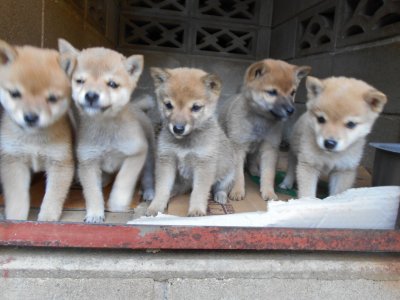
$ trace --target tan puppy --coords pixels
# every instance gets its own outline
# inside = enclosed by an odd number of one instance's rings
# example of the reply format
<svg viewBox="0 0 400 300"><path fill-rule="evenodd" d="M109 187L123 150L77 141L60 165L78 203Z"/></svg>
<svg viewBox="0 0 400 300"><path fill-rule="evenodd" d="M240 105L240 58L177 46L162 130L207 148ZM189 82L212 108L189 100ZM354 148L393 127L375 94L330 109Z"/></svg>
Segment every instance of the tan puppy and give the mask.
<svg viewBox="0 0 400 300"><path fill-rule="evenodd" d="M218 77L198 69L183 68L171 69L152 68L151 73L154 80L160 113L163 121L163 126L159 137L156 167L156 192L155 197L148 209L147 215L155 215L159 212L163 212L172 194L182 194L192 187L188 216L201 216L206 214L209 193L212 187L214 200L220 203L226 203L229 190L233 181L234 169L234 153L230 143L218 123L215 112L221 88L221 83Z"/></svg>
<svg viewBox="0 0 400 300"><path fill-rule="evenodd" d="M250 154L254 157L258 157L261 180L261 194L264 200L277 199L274 189L275 170L278 157L279 146L282 138L283 123L294 111L294 97L300 80L310 72L311 68L307 66L295 66L278 60L266 59L253 64L246 70L242 92L231 99L227 100L226 105L221 109L220 122L232 143L238 158L234 186L229 196L233 200L241 200L245 197L244 166L246 155Z"/></svg>
<svg viewBox="0 0 400 300"><path fill-rule="evenodd" d="M330 195L338 194L352 187L356 175L356 171L362 156L366 137L369 133L376 119L382 111L387 99L384 94L362 81L350 78L340 77L333 77L323 80L308 76L306 83L308 94L307 110L295 124L291 139L291 152L287 174L281 185L282 188L292 188L294 181L297 162L298 197L315 197L318 179L321 174L326 174L330 176L329 185Z"/></svg>
<svg viewBox="0 0 400 300"><path fill-rule="evenodd" d="M72 76L72 96L78 110L77 139L78 173L85 197L87 210L85 222L96 223L104 221L104 201L101 187L102 175L107 174L117 173L108 202L108 211L125 211L129 210L135 187L146 161L142 183L144 199L151 200L154 195L153 179L154 141L153 130L151 122L140 108L130 103L130 97L135 88L143 68L143 55L133 55L127 58L115 51L103 48L91 48L79 51L67 42L59 39L59 48L61 53L67 53L76 55L76 66Z"/></svg>
<svg viewBox="0 0 400 300"><path fill-rule="evenodd" d="M29 214L30 200L29 192L31 176L31 171L36 172L45 171L47 176L46 190L38 218L39 221L58 221L61 215L63 204L67 195L73 176L74 170L71 129L66 113L70 104L70 82L67 74L72 71L74 60L53 50L41 49L27 46L21 47L14 47L0 40L0 98L5 111L2 116L1 123L1 176L5 200L6 219L26 220Z"/></svg>

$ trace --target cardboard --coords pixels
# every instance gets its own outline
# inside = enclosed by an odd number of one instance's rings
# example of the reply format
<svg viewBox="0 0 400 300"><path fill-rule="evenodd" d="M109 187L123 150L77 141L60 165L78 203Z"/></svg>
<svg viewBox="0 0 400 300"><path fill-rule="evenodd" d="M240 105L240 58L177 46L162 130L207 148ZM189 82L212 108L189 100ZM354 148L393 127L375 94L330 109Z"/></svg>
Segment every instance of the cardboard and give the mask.
<svg viewBox="0 0 400 300"><path fill-rule="evenodd" d="M252 212L263 212L267 211L268 203L261 198L257 178L246 176L246 196L244 200L240 201L234 201L228 200L228 204L222 205L215 202L210 198L208 206L207 215L223 215ZM71 188L67 199L64 206L64 211L61 221L70 222L76 222L83 221L85 208L85 203L81 186L75 183ZM45 177L42 173L34 176L32 180L30 195L31 195L31 205L32 211L28 220L36 220L38 211L45 192ZM133 209L137 208L133 217L139 217L144 214L148 204L141 202L141 198L138 192L136 192L132 201L132 212L122 213L106 213L106 223L125 223L128 218L132 216ZM170 200L166 213L171 215L182 216L186 216L188 211L190 194L177 196ZM371 176L365 168L359 166L355 187L367 187L371 185ZM278 169L277 184L285 174L281 171L286 171L287 153L281 152L278 164ZM286 200L294 198L292 193L287 193L287 191L280 191L276 186L277 194L280 200ZM111 190L112 184L108 184L103 190L105 200L107 200ZM326 184L323 183L320 193L326 194ZM4 208L4 200L2 194L0 197L0 206Z"/></svg>

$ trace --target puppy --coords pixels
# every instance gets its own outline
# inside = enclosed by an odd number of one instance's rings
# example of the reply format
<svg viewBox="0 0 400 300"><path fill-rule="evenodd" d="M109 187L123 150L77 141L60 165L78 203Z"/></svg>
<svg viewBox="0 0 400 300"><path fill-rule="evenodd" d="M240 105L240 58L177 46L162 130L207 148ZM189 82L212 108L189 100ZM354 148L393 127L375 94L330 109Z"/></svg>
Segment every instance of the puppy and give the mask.
<svg viewBox="0 0 400 300"><path fill-rule="evenodd" d="M291 139L291 149L287 174L281 185L282 188L292 188L295 177L295 170L297 170L298 197L315 197L318 178L322 174L329 174L329 194L334 195L340 193L352 187L355 179L357 167L362 157L365 140L378 116L382 111L387 99L384 94L362 81L351 78L339 77L333 77L323 80L308 76L306 83L308 94L307 110L295 124Z"/></svg>
<svg viewBox="0 0 400 300"><path fill-rule="evenodd" d="M0 40L0 99L5 111L2 115L1 122L1 159L0 168L5 200L5 213L7 219L22 220L27 220L29 212L30 202L29 192L31 176L31 171L36 172L45 171L47 176L46 190L38 218L39 221L56 221L60 219L62 208L68 192L73 176L74 168L71 127L66 113L70 104L71 88L68 76L71 72L75 61L66 55L60 55L57 51L26 46L22 47L14 47Z"/></svg>
<svg viewBox="0 0 400 300"><path fill-rule="evenodd" d="M142 187L144 190L143 199L152 200L154 193L153 165L154 155L154 135L151 122L140 108L129 102L143 68L143 55L133 55L127 58L115 51L103 48L91 48L79 51L66 41L59 39L59 49L61 53L67 53L76 57L76 66L72 75L72 97L76 106L77 114L77 141L78 175L81 182L86 203L86 213L85 222L92 223L104 222L104 203L101 185L103 175L117 173L108 202L108 210L115 212L128 211L137 181L143 169Z"/></svg>
<svg viewBox="0 0 400 300"><path fill-rule="evenodd" d="M215 201L224 204L227 200L227 194L233 181L234 167L234 152L228 139L218 124L215 111L221 88L221 82L218 77L198 69L183 68L167 69L151 68L151 74L154 80L160 113L163 123L158 142L158 150L156 162L156 184L155 197L147 211L147 215L155 215L159 212L163 212L166 207L171 194L177 194L184 193L192 187L188 216L201 216L206 215L207 205L210 190L212 189Z"/></svg>
<svg viewBox="0 0 400 300"><path fill-rule="evenodd" d="M247 154L259 158L259 167L261 175L261 195L264 200L278 199L274 189L275 170L278 157L279 146L282 138L283 122L293 114L295 93L301 79L309 73L311 68L307 66L296 66L277 60L267 59L252 64L245 73L244 83L241 93L226 101L220 112L219 120L227 135L233 144L237 159L235 175L235 183L229 196L233 200L242 200L245 196L244 165Z"/></svg>

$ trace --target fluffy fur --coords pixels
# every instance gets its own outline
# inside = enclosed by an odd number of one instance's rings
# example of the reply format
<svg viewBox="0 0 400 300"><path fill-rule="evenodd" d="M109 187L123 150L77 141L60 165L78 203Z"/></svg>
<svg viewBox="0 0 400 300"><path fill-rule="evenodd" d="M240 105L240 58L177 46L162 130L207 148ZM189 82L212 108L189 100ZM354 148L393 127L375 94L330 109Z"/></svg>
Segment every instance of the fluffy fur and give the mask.
<svg viewBox="0 0 400 300"><path fill-rule="evenodd" d="M24 220L28 218L30 203L29 191L31 176L31 171L36 172L45 171L47 176L46 192L42 201L38 221L56 221L60 219L62 208L72 180L74 171L74 164L72 150L72 137L70 125L66 114L70 104L70 84L68 76L73 68L74 60L66 55L59 55L58 51L36 48L27 46L21 47L14 47L0 40L0 99L5 111L2 115L1 124L1 161L0 168L5 200L6 219Z"/></svg>
<svg viewBox="0 0 400 300"><path fill-rule="evenodd" d="M311 68L306 66L296 66L277 60L266 59L253 64L247 69L244 79L244 83L241 93L227 100L220 113L220 122L233 145L237 158L235 177L235 183L229 195L232 200L242 200L245 196L244 165L247 155L254 157L252 164L257 163L256 169L261 173L261 194L264 200L277 199L274 189L274 179L279 147L282 137L283 123L294 111L294 97L300 80L310 72Z"/></svg>
<svg viewBox="0 0 400 300"><path fill-rule="evenodd" d="M117 173L108 202L108 210L116 212L129 210L136 183L143 169L142 185L144 199L152 200L154 193L154 138L153 129L150 121L138 105L130 103L130 97L135 88L143 68L143 57L139 55L133 55L127 58L115 51L103 48L91 48L79 51L64 40L59 40L59 46L60 52L76 56L76 67L72 75L72 95L77 111L77 143L78 173L86 202L86 215L85 222L96 223L104 221L104 203L101 185L103 175Z"/></svg>
<svg viewBox="0 0 400 300"><path fill-rule="evenodd" d="M156 165L156 192L155 197L147 211L147 215L155 215L159 212L163 212L166 207L171 195L180 194L192 189L188 214L190 216L201 216L206 214L208 197L211 189L215 200L220 203L227 203L227 193L232 185L234 170L234 153L230 143L217 121L215 111L221 88L221 83L218 77L198 69L181 68L175 69L164 69L152 68L151 72L155 83L159 109L163 120L163 125L158 142L158 149Z"/></svg>
<svg viewBox="0 0 400 300"><path fill-rule="evenodd" d="M338 194L353 186L356 174L356 170L361 160L366 139L376 119L382 110L387 100L385 95L363 81L344 77L333 77L323 80L312 77L308 77L306 82L308 94L307 112L302 115L296 123L291 138L291 149L287 174L281 186L283 188L292 188L297 171L298 197L315 197L318 179L321 174L328 174L330 178L329 183L330 195Z"/></svg>

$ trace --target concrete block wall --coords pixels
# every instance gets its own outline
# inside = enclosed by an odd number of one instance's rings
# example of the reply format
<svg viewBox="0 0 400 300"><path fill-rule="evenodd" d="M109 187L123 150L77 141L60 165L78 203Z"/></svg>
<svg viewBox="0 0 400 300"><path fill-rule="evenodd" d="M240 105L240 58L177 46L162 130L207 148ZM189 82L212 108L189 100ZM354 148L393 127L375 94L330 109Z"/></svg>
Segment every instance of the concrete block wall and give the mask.
<svg viewBox="0 0 400 300"><path fill-rule="evenodd" d="M94 46L107 46L112 47L114 43L111 33L107 38L105 32L102 32L88 16L84 9L75 3L83 3L83 1L64 0L2 0L0 3L0 38L12 44L19 45L30 44L38 47L53 48L57 48L57 39L61 37L66 39L79 48ZM116 2L112 1L108 1L110 11L116 6ZM112 26L109 31L112 32Z"/></svg>
<svg viewBox="0 0 400 300"><path fill-rule="evenodd" d="M388 95L389 101L369 137L369 141L378 142L400 142L400 86L398 82L398 72L400 65L400 7L395 5L394 0L380 1L316 0L293 1L289 0L275 0L273 11L270 56L277 59L283 59L295 64L306 64L313 67L312 76L324 78L330 76L345 76L354 77L364 80L382 91ZM373 167L374 150L367 146L362 163L369 169ZM296 98L299 111L304 111L306 98L304 83ZM293 124L295 118L289 123Z"/></svg>
<svg viewBox="0 0 400 300"><path fill-rule="evenodd" d="M263 1L257 0L205 1L201 0L175 1L166 0L157 5L153 2L154 8L142 7L139 1L123 1L120 16L120 29L118 41L118 49L126 55L139 53L145 55L145 68L134 97L144 93L152 94L154 88L149 72L149 68L154 66L167 68L186 67L200 68L220 76L223 82L222 99L226 99L238 91L243 80L244 72L252 62L269 56L269 45L272 22L272 0ZM237 17L234 12L241 7L249 15ZM243 49L242 52L235 51L235 47ZM169 30L165 25L176 26ZM204 36L204 30L212 32ZM241 34L250 37L241 39ZM229 1L229 8L224 8ZM144 21L153 22L148 24ZM165 8L168 3L169 7Z"/></svg>
<svg viewBox="0 0 400 300"><path fill-rule="evenodd" d="M219 75L223 81L222 99L228 98L239 90L246 68L254 61L268 57L283 59L295 64L307 64L313 67L313 75L319 77L338 75L352 76L365 80L389 95L389 102L370 136L370 141L385 142L400 142L400 89L396 83L400 56L398 51L400 44L400 14L394 0L378 1L322 0L266 0L229 1L230 7L225 11L221 1L188 0L183 2L170 0L161 1L153 8L140 7L140 1L127 1L33 0L2 0L0 4L0 38L15 44L28 44L44 47L57 47L57 38L63 37L79 48L98 46L115 47L126 55L140 53L145 56L145 69L134 96L153 92L153 85L149 73L149 67L155 66L171 68L184 66L201 68ZM297 96L298 113L288 124L287 135L297 116L304 111L305 94L303 86ZM371 170L373 160L373 150L368 147L363 162ZM236 17L231 12L232 7L239 10L242 4L248 15ZM134 28L141 32L140 27L154 36L135 35ZM249 39L239 39L242 34L248 35ZM219 28L221 32L215 33L209 29ZM235 50L236 46L242 49L242 54ZM135 22L143 18L147 23ZM204 30L210 30L204 37Z"/></svg>

